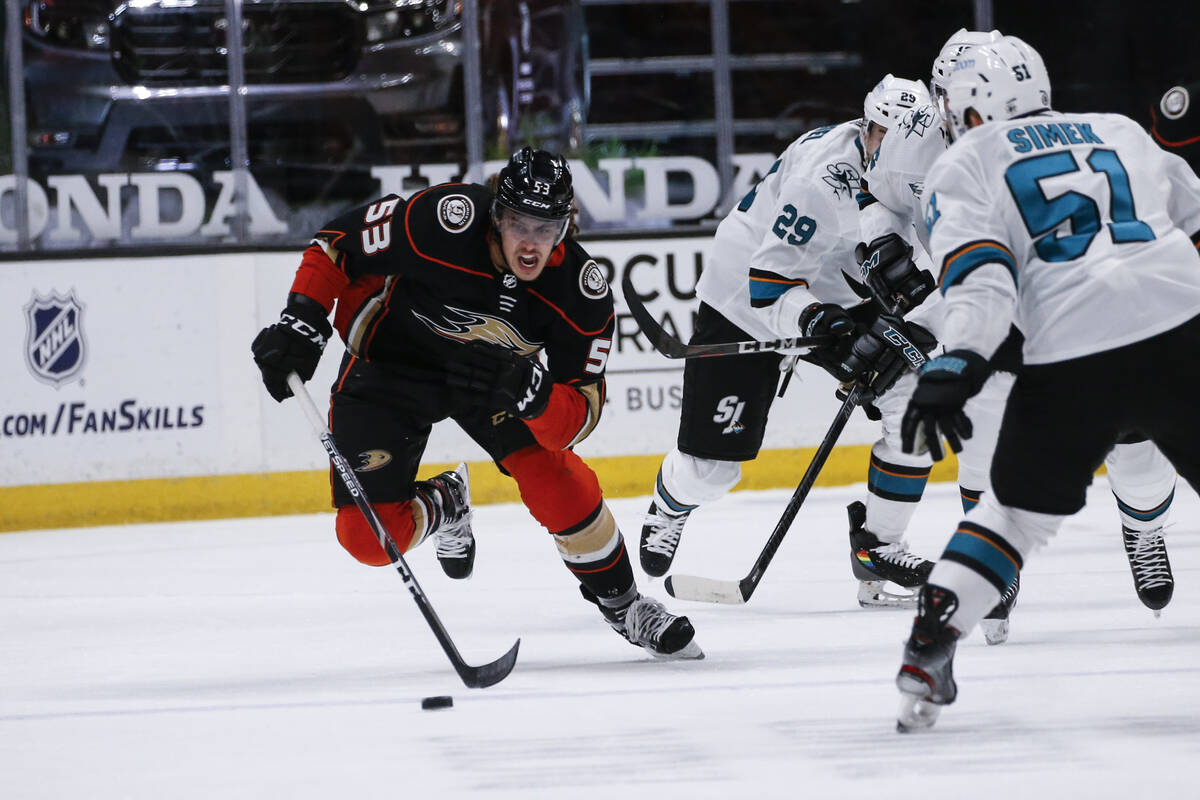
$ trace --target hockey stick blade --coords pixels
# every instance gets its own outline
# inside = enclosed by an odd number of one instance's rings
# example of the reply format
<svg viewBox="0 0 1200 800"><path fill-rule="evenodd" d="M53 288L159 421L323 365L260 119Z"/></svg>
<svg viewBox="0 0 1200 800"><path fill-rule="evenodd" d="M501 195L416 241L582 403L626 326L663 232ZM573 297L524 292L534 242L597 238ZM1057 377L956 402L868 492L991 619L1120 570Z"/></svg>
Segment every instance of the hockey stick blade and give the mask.
<svg viewBox="0 0 1200 800"><path fill-rule="evenodd" d="M460 678L468 688L486 688L503 680L514 668L520 643L519 639L502 657L483 665L475 666L466 663L404 558L368 498L350 465L337 449L330 431L302 381L294 371L288 374L287 382L323 446L335 471L352 497L398 573L432 632Z"/></svg>
<svg viewBox="0 0 1200 800"><path fill-rule="evenodd" d="M710 603L741 604L748 602L787 533L854 409L858 404L862 389L856 385L849 392L779 520L749 573L739 581L726 581L679 575L669 577L665 583L667 592L673 597Z"/></svg>
<svg viewBox="0 0 1200 800"><path fill-rule="evenodd" d="M672 597L684 600L743 606L748 598L744 595L740 583L736 581L726 581L686 575L670 575L665 580L665 590Z"/></svg>
<svg viewBox="0 0 1200 800"><path fill-rule="evenodd" d="M491 662L480 666L471 666L462 661L454 663L455 668L464 684L469 688L486 688L498 683L508 676L515 666L517 659L520 642L519 637L506 654Z"/></svg>
<svg viewBox="0 0 1200 800"><path fill-rule="evenodd" d="M702 357L725 356L779 351L826 345L832 343L836 337L831 336L797 337L766 341L751 341L690 345L684 343L678 338L667 332L654 318L640 300L632 283L630 270L626 270L622 280L622 291L628 308L642 332L655 350L669 359L682 359Z"/></svg>

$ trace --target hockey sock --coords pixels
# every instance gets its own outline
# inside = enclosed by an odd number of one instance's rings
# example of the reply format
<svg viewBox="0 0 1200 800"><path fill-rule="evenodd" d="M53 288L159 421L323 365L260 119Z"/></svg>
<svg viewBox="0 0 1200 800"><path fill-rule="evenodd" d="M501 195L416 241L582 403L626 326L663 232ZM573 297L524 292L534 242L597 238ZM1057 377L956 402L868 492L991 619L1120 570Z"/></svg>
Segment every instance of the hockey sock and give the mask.
<svg viewBox="0 0 1200 800"><path fill-rule="evenodd" d="M993 608L1003 593L1016 579L1023 564L1023 558L1016 548L994 531L969 520L963 520L947 544L941 558L927 581L954 590L959 597L960 607L953 625L963 632L968 631Z"/></svg>
<svg viewBox="0 0 1200 800"><path fill-rule="evenodd" d="M658 507L668 513L677 516L691 511L699 506L695 504L686 504L675 498L664 484L661 466L655 484L654 498Z"/></svg>
<svg viewBox="0 0 1200 800"><path fill-rule="evenodd" d="M964 486L960 485L960 497L964 513L968 513L978 504L983 493L983 490L975 490L969 489Z"/></svg>
<svg viewBox="0 0 1200 800"><path fill-rule="evenodd" d="M413 510L414 518L423 521L424 525L417 525L409 549L416 547L445 523L449 514L453 513L454 500L446 496L443 489L428 481L421 481L414 486Z"/></svg>
<svg viewBox="0 0 1200 800"><path fill-rule="evenodd" d="M631 562L621 534L607 506L601 502L590 516L572 528L554 534L554 538L564 564L589 591L606 607L617 608L627 605L636 597L637 592Z"/></svg>
<svg viewBox="0 0 1200 800"><path fill-rule="evenodd" d="M1173 488L1165 500L1151 508L1145 509L1139 509L1127 503L1114 491L1114 494L1123 529L1132 532L1150 531L1161 528L1173 502L1174 494Z"/></svg>
<svg viewBox="0 0 1200 800"><path fill-rule="evenodd" d="M1114 494L1122 526L1131 531L1143 532L1161 528L1167 520L1174 496L1176 472L1174 467L1151 441L1116 444L1105 459L1110 487Z"/></svg>
<svg viewBox="0 0 1200 800"><path fill-rule="evenodd" d="M610 511L602 499L598 481L593 471L572 451L551 451L532 445L505 458L501 465L517 480L522 498L533 516L552 534L565 565L605 607L618 608L628 605L637 595L632 567L622 536Z"/></svg>
<svg viewBox="0 0 1200 800"><path fill-rule="evenodd" d="M943 560L936 565L927 582L926 587L938 587L952 591L958 597L958 607L946 622L950 626L966 636L995 607L1002 597L1002 593L985 576L958 562Z"/></svg>
<svg viewBox="0 0 1200 800"><path fill-rule="evenodd" d="M675 513L679 513L678 509L695 506L720 499L738 483L741 477L741 462L701 458L683 453L676 448L668 453L661 464L656 484L656 494L671 499L667 506Z"/></svg>
<svg viewBox="0 0 1200 800"><path fill-rule="evenodd" d="M883 460L873 452L871 457L868 477L867 520L865 527L882 541L895 542L901 539L921 497L929 477L930 469L929 465L909 466Z"/></svg>

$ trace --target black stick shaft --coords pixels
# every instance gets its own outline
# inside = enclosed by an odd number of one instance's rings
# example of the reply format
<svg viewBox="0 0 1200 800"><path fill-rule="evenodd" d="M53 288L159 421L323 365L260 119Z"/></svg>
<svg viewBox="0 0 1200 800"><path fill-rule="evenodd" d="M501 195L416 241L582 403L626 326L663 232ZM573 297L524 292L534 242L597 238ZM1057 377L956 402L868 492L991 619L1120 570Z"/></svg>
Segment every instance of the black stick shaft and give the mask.
<svg viewBox="0 0 1200 800"><path fill-rule="evenodd" d="M749 572L738 584L746 601L753 593L787 533L857 404L860 390L857 385L852 388L835 417L789 502L771 534L758 558Z"/></svg>
<svg viewBox="0 0 1200 800"><path fill-rule="evenodd" d="M622 279L622 290L629 310L642 332L646 336L652 347L667 358L678 359L735 355L768 352L818 346L832 343L834 336L796 337L765 341L751 341L690 345L685 344L678 338L667 332L653 317L639 298L631 280L631 273L627 270Z"/></svg>
<svg viewBox="0 0 1200 800"><path fill-rule="evenodd" d="M515 664L520 642L519 638L505 655L490 663L476 667L465 662L424 592L375 510L349 464L337 449L330 432L299 376L293 372L288 375L288 383L317 434L337 473L387 554L442 648L466 686L470 688L482 688L495 684L507 676Z"/></svg>

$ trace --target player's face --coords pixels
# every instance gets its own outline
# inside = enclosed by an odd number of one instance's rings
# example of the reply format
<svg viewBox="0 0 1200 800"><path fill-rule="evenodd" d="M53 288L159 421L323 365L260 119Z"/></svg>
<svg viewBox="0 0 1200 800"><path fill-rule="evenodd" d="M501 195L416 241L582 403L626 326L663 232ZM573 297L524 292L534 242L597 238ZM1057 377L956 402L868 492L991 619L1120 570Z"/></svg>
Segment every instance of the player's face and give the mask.
<svg viewBox="0 0 1200 800"><path fill-rule="evenodd" d="M505 260L513 274L520 280L533 281L541 274L556 244L563 225L561 221L539 219L505 209L497 221Z"/></svg>
<svg viewBox="0 0 1200 800"><path fill-rule="evenodd" d="M873 158L879 147L885 134L887 129L873 122L869 122L864 143L864 148L868 162Z"/></svg>

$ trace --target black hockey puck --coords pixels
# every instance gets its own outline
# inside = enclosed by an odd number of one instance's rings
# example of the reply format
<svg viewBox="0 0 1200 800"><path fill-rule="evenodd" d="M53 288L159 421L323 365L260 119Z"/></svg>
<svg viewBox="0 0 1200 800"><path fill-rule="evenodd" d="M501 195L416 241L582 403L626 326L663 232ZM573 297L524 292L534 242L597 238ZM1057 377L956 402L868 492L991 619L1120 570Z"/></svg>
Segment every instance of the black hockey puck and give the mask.
<svg viewBox="0 0 1200 800"><path fill-rule="evenodd" d="M453 706L453 698L450 696L430 696L422 699L421 706L423 710L430 710L444 708L448 708Z"/></svg>

